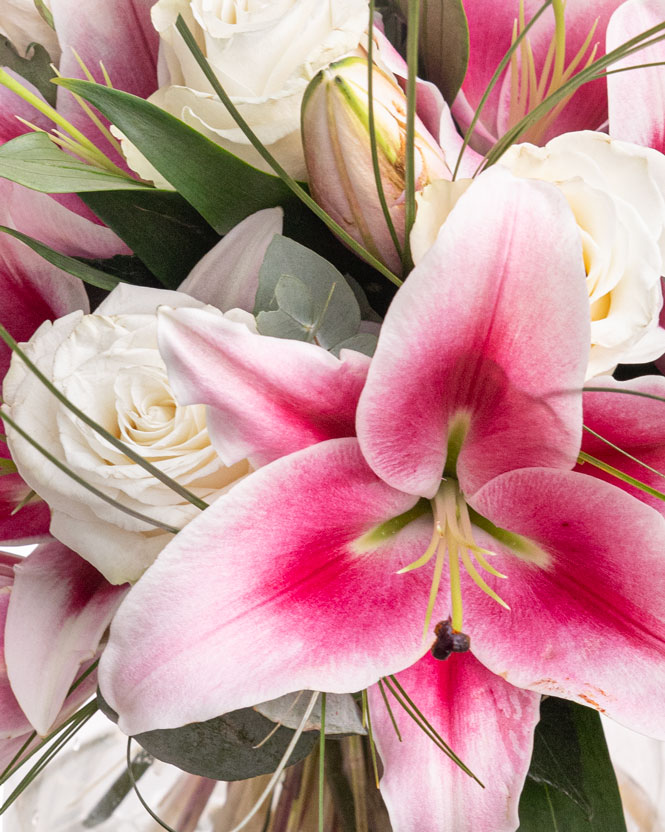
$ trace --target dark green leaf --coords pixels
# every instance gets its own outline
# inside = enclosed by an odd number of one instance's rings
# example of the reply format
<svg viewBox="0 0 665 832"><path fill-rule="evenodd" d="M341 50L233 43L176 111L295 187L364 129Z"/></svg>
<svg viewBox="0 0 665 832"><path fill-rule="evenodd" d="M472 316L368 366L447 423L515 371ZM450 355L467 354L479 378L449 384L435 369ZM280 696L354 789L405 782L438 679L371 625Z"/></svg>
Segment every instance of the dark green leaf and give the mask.
<svg viewBox="0 0 665 832"><path fill-rule="evenodd" d="M58 79L59 84L78 94L96 107L132 141L152 164L219 233L224 234L248 215L262 209L291 202L295 199L288 187L277 177L263 172L242 161L178 119L152 104L135 96L86 81L71 79Z"/></svg>
<svg viewBox="0 0 665 832"><path fill-rule="evenodd" d="M0 35L0 66L13 70L37 89L51 106L55 106L57 90L50 82L55 73L51 67L51 59L46 49L39 44L33 43L28 46L25 57L21 56L9 39Z"/></svg>
<svg viewBox="0 0 665 832"><path fill-rule="evenodd" d="M49 8L45 4L44 0L34 0L34 4L40 15L45 22L49 25L51 29L55 29L54 23L53 16Z"/></svg>
<svg viewBox="0 0 665 832"><path fill-rule="evenodd" d="M462 0L426 0L421 13L420 44L424 77L438 86L447 102L451 104L460 88L465 76L469 57L469 30ZM399 0L405 15L408 9L408 0Z"/></svg>
<svg viewBox="0 0 665 832"><path fill-rule="evenodd" d="M124 241L166 288L175 289L187 276L193 267L214 244L219 241L219 237L205 220L178 193L160 190L91 192L82 196L85 203Z"/></svg>
<svg viewBox="0 0 665 832"><path fill-rule="evenodd" d="M627 832L615 775L610 761L599 715L595 710L565 700L549 697L541 703L541 720L536 729L534 748L529 774L519 805L520 824L519 832Z"/></svg>
<svg viewBox="0 0 665 832"><path fill-rule="evenodd" d="M14 182L44 193L80 193L94 191L117 190L152 190L152 187L126 176L121 176L101 169L75 158L59 149L44 132L30 132L17 137L0 146L0 176Z"/></svg>
<svg viewBox="0 0 665 832"><path fill-rule="evenodd" d="M290 728L280 727L267 741L263 742L274 729L276 724L251 708L243 708L201 723L191 723L180 728L150 731L136 735L135 740L154 757L190 773L216 780L239 780L274 772L279 764L294 733ZM287 765L292 765L306 757L313 749L319 737L319 731L306 731L300 738ZM100 710L112 721L117 723L118 717L97 689L97 702Z"/></svg>
<svg viewBox="0 0 665 832"><path fill-rule="evenodd" d="M110 818L118 807L134 787L128 771L126 769L114 782L103 796L90 811L82 823L83 828L94 828ZM153 757L141 749L132 762L132 772L134 783L138 782L153 762Z"/></svg>
<svg viewBox="0 0 665 832"><path fill-rule="evenodd" d="M18 231L4 226L0 226L0 231L9 235L24 243L36 253L53 265L93 286L110 291L120 282L118 278L108 274L77 259L59 253L42 243Z"/></svg>

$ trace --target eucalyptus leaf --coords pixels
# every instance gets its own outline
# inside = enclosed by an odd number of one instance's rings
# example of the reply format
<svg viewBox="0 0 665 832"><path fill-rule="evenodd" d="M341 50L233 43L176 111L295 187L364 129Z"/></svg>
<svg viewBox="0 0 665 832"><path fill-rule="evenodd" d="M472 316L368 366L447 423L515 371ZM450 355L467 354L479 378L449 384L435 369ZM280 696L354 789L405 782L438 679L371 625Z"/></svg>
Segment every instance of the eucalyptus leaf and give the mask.
<svg viewBox="0 0 665 832"><path fill-rule="evenodd" d="M536 728L533 753L530 768L519 806L520 826L518 832L616 832L627 832L616 779L609 756L599 715L595 710L558 698L548 697L541 703L541 720Z"/></svg>
<svg viewBox="0 0 665 832"><path fill-rule="evenodd" d="M300 323L287 313L281 310L266 312L261 312L256 316L257 328L261 335L279 338L283 338L300 341L308 341L310 337L311 331L309 327Z"/></svg>
<svg viewBox="0 0 665 832"><path fill-rule="evenodd" d="M191 723L180 728L149 731L133 737L152 756L190 773L216 780L234 781L270 773L276 770L294 733L290 728L280 727L275 731L275 723L251 708L243 708L201 723ZM287 764L292 765L305 758L314 748L319 737L319 731L306 731L300 738ZM106 702L102 693L97 690L97 700L100 710L116 724L119 716Z"/></svg>
<svg viewBox="0 0 665 832"><path fill-rule="evenodd" d="M11 236L25 244L41 257L53 265L91 285L109 291L116 287L120 281L119 278L95 268L80 260L57 252L46 245L12 228L0 226L0 231Z"/></svg>
<svg viewBox="0 0 665 832"><path fill-rule="evenodd" d="M452 103L463 82L468 64L469 54L469 28L462 0L426 0L421 13L420 44L424 77L438 86L447 102ZM408 11L408 0L400 0L400 5L406 15Z"/></svg>
<svg viewBox="0 0 665 832"><path fill-rule="evenodd" d="M0 146L0 177L7 179L34 190L46 193L79 193L108 190L152 190L152 187L127 176L121 176L79 160L58 148L44 132L31 132L19 136Z"/></svg>
<svg viewBox="0 0 665 832"><path fill-rule="evenodd" d="M55 106L57 90L51 81L55 74L51 66L51 58L47 50L41 45L37 43L31 43L26 50L26 56L22 57L16 48L7 37L0 35L0 66L12 70L33 85L37 90L51 106Z"/></svg>
<svg viewBox="0 0 665 832"><path fill-rule="evenodd" d="M263 334L273 334L279 337L296 337L286 333L298 329L286 319L294 320L287 310L282 308L279 301L281 296L293 309L297 303L292 294L298 290L294 280L298 280L307 287L311 305L311 323L303 340L315 341L327 349L357 334L360 323L360 309L354 293L342 274L330 263L315 252L281 235L275 235L266 252L259 274L259 284L254 311L259 331ZM285 327L284 334L280 334L275 325L282 321ZM282 315L278 317L260 314L281 311ZM268 324L272 330L268 333L264 327ZM278 285L283 286L282 290L278 292ZM290 280L284 283L285 275Z"/></svg>
<svg viewBox="0 0 665 832"><path fill-rule="evenodd" d="M278 177L262 172L241 160L167 112L139 97L87 81L72 79L57 79L58 84L79 95L92 104L127 136L151 163L220 234L226 233L248 215L262 209L292 202L294 198L290 190Z"/></svg>
<svg viewBox="0 0 665 832"><path fill-rule="evenodd" d="M338 358L342 349L351 349L369 356L373 357L378 341L377 336L371 333L365 333L361 332L337 344L331 351Z"/></svg>
<svg viewBox="0 0 665 832"><path fill-rule="evenodd" d="M219 236L196 210L189 205L182 196L174 192L154 189L139 191L111 191L83 194L82 199L98 217L119 236L140 259L150 271L166 288L175 289L187 276L196 263L219 241Z"/></svg>
<svg viewBox="0 0 665 832"><path fill-rule="evenodd" d="M313 326L316 321L312 296L307 284L298 278L290 275L282 275L275 288L275 298L280 309L299 323L308 326Z"/></svg>
<svg viewBox="0 0 665 832"><path fill-rule="evenodd" d="M363 726L361 717L353 696L349 694L339 694L327 693L326 698L325 733L333 735L338 734L357 734L366 735L367 731ZM299 726L308 704L310 691L297 691L254 706L254 709L272 721L293 729ZM319 698L305 726L306 731L321 729L321 699Z"/></svg>

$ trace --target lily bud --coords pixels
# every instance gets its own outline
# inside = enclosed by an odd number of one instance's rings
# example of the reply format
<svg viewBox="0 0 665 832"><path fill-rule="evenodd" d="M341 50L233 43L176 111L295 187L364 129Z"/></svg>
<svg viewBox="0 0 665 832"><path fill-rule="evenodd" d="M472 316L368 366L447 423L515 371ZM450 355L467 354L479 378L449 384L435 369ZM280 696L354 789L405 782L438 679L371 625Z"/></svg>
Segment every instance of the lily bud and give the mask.
<svg viewBox="0 0 665 832"><path fill-rule="evenodd" d="M319 72L311 82L305 94L302 107L302 136L310 186L314 198L351 236L395 272L401 272L401 257L393 240L380 203L372 162L369 125L368 64L364 58L348 57ZM380 174L387 205L400 246L405 242L405 206L406 96L393 78L375 65L372 69L375 131ZM417 192L436 179L450 179L451 175L442 150L416 115L415 128L415 178Z"/></svg>

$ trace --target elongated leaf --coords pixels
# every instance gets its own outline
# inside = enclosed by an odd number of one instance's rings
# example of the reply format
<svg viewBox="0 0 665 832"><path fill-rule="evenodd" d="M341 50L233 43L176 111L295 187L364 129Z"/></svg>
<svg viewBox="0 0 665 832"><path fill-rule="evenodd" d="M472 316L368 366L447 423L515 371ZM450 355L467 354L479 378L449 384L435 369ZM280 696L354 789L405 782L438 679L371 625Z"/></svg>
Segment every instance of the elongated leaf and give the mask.
<svg viewBox="0 0 665 832"><path fill-rule="evenodd" d="M33 85L51 106L55 106L57 90L50 82L54 74L51 64L51 58L47 50L41 45L33 42L28 48L25 57L21 56L16 48L7 37L0 36L0 66L11 69Z"/></svg>
<svg viewBox="0 0 665 832"><path fill-rule="evenodd" d="M219 233L224 234L248 215L261 209L284 204L293 200L291 192L279 178L262 172L242 161L178 119L152 104L135 96L86 81L71 79L58 79L59 84L78 94L96 107L132 141L152 164Z"/></svg>
<svg viewBox="0 0 665 832"><path fill-rule="evenodd" d="M275 731L275 723L251 708L243 708L201 723L191 723L180 728L151 731L136 735L135 740L147 751L158 759L176 766L187 772L217 780L239 780L274 772L295 732L282 726ZM303 759L312 751L319 736L318 730L303 733L288 762L289 766ZM117 722L117 715L104 699L99 689L97 699L100 709L112 721Z"/></svg>
<svg viewBox="0 0 665 832"><path fill-rule="evenodd" d="M159 190L111 191L83 194L82 199L134 252L151 272L166 288L175 289L187 276L198 260L218 242L219 237L203 217L186 202L184 198L175 192Z"/></svg>
<svg viewBox="0 0 665 832"><path fill-rule="evenodd" d="M110 291L121 281L117 278L72 257L59 253L42 243L12 228L0 226L0 231L5 233L24 243L36 253L51 264L93 286Z"/></svg>
<svg viewBox="0 0 665 832"><path fill-rule="evenodd" d="M32 132L19 136L0 146L0 176L24 186L45 193L79 193L108 190L152 190L152 187L127 176L120 176L80 161L59 149L44 132Z"/></svg>
<svg viewBox="0 0 665 832"><path fill-rule="evenodd" d="M519 832L623 832L627 832L615 775L610 761L599 715L595 710L564 700L551 697L544 700L541 706L541 720L536 729L534 748L530 769L519 807L520 823Z"/></svg>
<svg viewBox="0 0 665 832"><path fill-rule="evenodd" d="M462 0L426 0L421 13L420 46L424 77L438 86L447 102L451 105L465 77L469 55L469 30ZM409 0L400 0L400 5L406 15L408 11Z"/></svg>

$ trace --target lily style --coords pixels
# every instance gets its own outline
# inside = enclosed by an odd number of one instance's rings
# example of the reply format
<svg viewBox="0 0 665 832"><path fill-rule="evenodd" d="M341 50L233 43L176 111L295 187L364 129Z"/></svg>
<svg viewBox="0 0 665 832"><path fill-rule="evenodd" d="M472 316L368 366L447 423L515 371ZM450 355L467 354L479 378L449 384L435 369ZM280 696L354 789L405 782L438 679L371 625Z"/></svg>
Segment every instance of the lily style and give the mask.
<svg viewBox="0 0 665 832"><path fill-rule="evenodd" d="M355 431L302 408L297 420L289 403L311 380L298 372L291 344L262 336L244 335L248 350L238 350L236 325L204 309L162 310L162 352L184 403L205 402L235 424L220 452L225 465L254 454L274 458L214 503L172 541L126 597L115 617L99 669L100 687L128 734L200 721L298 689L351 692L367 688L378 749L385 769L381 786L395 832L438 829L508 832L518 827L517 804L528 766L540 694L551 694L590 705L638 731L665 738L665 714L660 695L665 678L665 607L664 518L650 506L604 480L576 470L582 435L582 391L589 345L589 317L580 234L563 196L549 183L518 179L496 167L460 199L430 250L400 289L387 315L361 393L356 374L340 373L336 398L347 385L349 404L357 403ZM485 787L481 788L399 713L399 741L376 683L393 675ZM252 366L244 408L228 407L230 379L242 378ZM271 429L271 451L243 423L256 425L256 411ZM281 425L288 446L277 452Z"/></svg>

